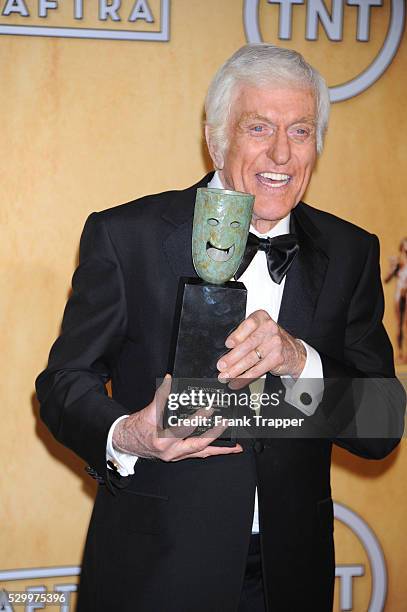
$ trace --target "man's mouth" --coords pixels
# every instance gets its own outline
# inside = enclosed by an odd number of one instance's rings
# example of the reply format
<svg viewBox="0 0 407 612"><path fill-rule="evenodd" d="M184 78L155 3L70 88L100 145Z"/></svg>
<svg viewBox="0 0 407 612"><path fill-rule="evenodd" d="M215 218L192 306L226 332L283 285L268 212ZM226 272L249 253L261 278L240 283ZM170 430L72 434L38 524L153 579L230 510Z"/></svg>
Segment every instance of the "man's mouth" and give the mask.
<svg viewBox="0 0 407 612"><path fill-rule="evenodd" d="M208 241L206 246L206 250L207 254L213 261L220 262L225 262L231 259L234 253L235 248L234 244L228 248L224 249L218 248Z"/></svg>
<svg viewBox="0 0 407 612"><path fill-rule="evenodd" d="M292 177L290 175L281 173L271 172L263 172L256 174L257 179L264 185L274 188L278 188L286 186L290 181Z"/></svg>

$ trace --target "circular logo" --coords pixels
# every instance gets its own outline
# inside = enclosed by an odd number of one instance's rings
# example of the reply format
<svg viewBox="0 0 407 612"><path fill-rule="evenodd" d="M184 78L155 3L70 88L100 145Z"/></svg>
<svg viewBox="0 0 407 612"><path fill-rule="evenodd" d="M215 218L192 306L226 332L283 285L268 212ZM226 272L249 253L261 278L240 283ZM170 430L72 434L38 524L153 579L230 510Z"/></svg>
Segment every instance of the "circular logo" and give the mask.
<svg viewBox="0 0 407 612"><path fill-rule="evenodd" d="M373 532L364 520L358 515L350 509L343 505L336 502L334 504L334 517L346 525L358 538L362 544L368 557L370 565L372 578L372 587L369 605L368 612L382 612L384 608L387 590L387 571L383 552L379 542Z"/></svg>
<svg viewBox="0 0 407 612"><path fill-rule="evenodd" d="M391 62L397 51L400 44L404 28L405 12L405 4L404 0L391 0L391 13L389 26L385 40L378 54L371 64L361 73L354 78L342 84L330 88L330 96L331 102L339 102L350 98L356 96L367 89L377 80L381 77ZM257 43L262 42L258 18L259 0L244 0L243 16L246 38L249 43Z"/></svg>

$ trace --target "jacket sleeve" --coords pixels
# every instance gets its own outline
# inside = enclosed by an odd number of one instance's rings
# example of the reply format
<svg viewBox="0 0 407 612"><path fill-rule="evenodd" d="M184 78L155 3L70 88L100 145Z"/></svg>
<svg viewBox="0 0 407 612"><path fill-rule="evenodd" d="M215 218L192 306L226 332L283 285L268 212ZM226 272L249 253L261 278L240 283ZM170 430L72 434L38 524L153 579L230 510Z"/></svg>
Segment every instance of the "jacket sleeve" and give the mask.
<svg viewBox="0 0 407 612"><path fill-rule="evenodd" d="M121 348L127 327L127 310L123 276L119 261L101 213L92 213L86 221L80 241L80 263L73 276L72 283L72 293L65 308L60 336L52 346L47 367L36 379L36 389L42 418L57 440L71 449L89 464L89 472L100 480L101 475L106 476L106 441L110 427L117 418L129 413L122 405L108 397L105 385L111 377L112 368Z"/></svg>
<svg viewBox="0 0 407 612"><path fill-rule="evenodd" d="M329 419L338 433L335 439L335 443L358 455L368 458L382 458L392 451L403 434L406 395L403 387L395 376L392 347L382 322L384 311L384 298L380 275L379 252L379 242L377 236L371 235L370 245L363 270L349 305L345 339L344 364L321 353L324 376L328 381L325 406L336 406Z"/></svg>

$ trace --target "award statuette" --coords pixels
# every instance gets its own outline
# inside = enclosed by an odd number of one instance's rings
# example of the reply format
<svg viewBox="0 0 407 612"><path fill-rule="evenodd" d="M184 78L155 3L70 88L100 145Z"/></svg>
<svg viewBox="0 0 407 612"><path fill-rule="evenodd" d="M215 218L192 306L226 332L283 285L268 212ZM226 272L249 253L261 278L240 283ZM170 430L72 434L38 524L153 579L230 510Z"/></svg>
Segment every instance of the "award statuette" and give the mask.
<svg viewBox="0 0 407 612"><path fill-rule="evenodd" d="M253 210L254 196L244 193L220 189L200 188L197 192L193 222L192 245L192 256L195 269L200 278L180 278L174 321L173 332L168 371L173 375L173 391L180 393L204 388L206 392L221 392L224 387L217 379L218 373L216 366L218 359L226 352L225 341L227 337L245 318L247 294L245 286L240 282L229 282L239 267L244 254ZM183 411L190 414L199 407L184 406ZM198 430L193 435L203 432Z"/></svg>

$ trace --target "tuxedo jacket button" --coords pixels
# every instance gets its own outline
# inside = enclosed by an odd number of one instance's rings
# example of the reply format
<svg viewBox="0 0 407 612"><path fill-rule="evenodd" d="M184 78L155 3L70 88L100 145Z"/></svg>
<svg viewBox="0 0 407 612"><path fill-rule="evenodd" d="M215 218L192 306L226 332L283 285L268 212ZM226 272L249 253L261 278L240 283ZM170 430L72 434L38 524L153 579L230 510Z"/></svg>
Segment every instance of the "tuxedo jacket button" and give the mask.
<svg viewBox="0 0 407 612"><path fill-rule="evenodd" d="M257 453L261 453L264 449L264 445L262 441L260 440L256 440L253 446L254 451Z"/></svg>

